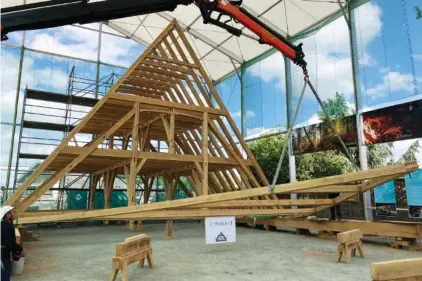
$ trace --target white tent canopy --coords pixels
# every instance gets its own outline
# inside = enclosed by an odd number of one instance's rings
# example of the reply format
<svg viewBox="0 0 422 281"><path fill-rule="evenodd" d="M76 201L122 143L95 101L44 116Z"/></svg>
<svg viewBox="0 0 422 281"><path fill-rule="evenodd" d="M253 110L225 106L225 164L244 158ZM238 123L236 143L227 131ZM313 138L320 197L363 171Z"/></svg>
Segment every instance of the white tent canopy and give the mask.
<svg viewBox="0 0 422 281"><path fill-rule="evenodd" d="M172 12L167 12L123 18L106 22L107 25L126 36L131 38L140 43L146 45L150 44L167 25L172 19L177 19L186 32L186 35L205 68L213 80L218 80L234 70L234 67L259 56L269 50L270 46L261 44L252 38L258 38L242 26L231 21L232 25L242 30L247 36L237 37L218 27L208 24L203 24L199 9L194 5L187 6L181 5ZM295 38L321 24L342 15L340 4L345 6L345 0L340 1L334 0L244 0L242 5L255 15L286 37ZM9 0L3 0L1 5L5 7L26 4L41 1Z"/></svg>

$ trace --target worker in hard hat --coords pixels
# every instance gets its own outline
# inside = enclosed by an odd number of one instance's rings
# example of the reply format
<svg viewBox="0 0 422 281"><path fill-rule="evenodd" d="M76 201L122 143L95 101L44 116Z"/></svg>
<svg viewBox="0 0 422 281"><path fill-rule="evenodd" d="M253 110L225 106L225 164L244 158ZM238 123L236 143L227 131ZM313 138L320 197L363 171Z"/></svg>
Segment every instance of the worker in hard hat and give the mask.
<svg viewBox="0 0 422 281"><path fill-rule="evenodd" d="M24 256L23 249L20 245L16 243L15 228L14 230L13 222L17 217L16 211L14 207L8 206L4 206L0 208L1 224L1 281L9 281L11 276L12 270L11 259L18 260Z"/></svg>

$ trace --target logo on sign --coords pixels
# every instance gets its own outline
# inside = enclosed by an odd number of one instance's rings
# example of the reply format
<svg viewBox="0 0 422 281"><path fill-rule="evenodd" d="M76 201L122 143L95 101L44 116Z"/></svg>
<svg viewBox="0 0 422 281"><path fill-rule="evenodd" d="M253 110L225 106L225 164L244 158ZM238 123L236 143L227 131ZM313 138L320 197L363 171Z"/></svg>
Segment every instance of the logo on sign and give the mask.
<svg viewBox="0 0 422 281"><path fill-rule="evenodd" d="M74 198L77 200L78 200L78 201L82 199L82 196L80 194L76 194L78 195Z"/></svg>
<svg viewBox="0 0 422 281"><path fill-rule="evenodd" d="M220 232L216 238L216 242L226 242L227 240L226 236L221 232Z"/></svg>
<svg viewBox="0 0 422 281"><path fill-rule="evenodd" d="M212 244L231 243L236 242L236 226L235 217L205 217L206 228L205 235L206 244Z"/></svg>

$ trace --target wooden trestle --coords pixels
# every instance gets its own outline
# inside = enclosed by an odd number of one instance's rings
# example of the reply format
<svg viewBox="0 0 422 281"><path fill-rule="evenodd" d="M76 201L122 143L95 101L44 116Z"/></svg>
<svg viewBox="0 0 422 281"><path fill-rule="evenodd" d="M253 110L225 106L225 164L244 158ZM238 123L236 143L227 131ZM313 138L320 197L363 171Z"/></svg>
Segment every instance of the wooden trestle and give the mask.
<svg viewBox="0 0 422 281"><path fill-rule="evenodd" d="M151 218L185 218L226 215L247 216L262 214L305 216L330 207L378 185L418 169L416 164L412 163L301 182L278 185L271 195L268 191L269 183L243 138L188 41L183 31L174 20L167 27L108 92L75 127L39 167L17 190L5 203L16 206L20 215L20 223L94 219L112 220L117 219L135 220ZM93 208L94 194L102 177L104 184L105 210L50 213L46 212L26 212L27 208L69 172L93 174L88 207ZM135 187L138 176L142 181L145 189L144 198L146 204L151 191L153 179L162 175L168 201L135 206ZM128 207L109 209L115 176L123 173L127 179ZM282 200L276 195L286 193L315 193L320 192L342 192L336 199L312 199ZM51 178L23 199L24 191L45 171L54 172ZM78 134L92 134L97 137L84 146L70 146L71 139ZM168 145L168 153L157 152L152 145L151 141L165 141ZM190 198L173 201L178 184ZM194 191L190 192L179 179L183 176L187 178ZM167 226L172 227L170 219Z"/></svg>

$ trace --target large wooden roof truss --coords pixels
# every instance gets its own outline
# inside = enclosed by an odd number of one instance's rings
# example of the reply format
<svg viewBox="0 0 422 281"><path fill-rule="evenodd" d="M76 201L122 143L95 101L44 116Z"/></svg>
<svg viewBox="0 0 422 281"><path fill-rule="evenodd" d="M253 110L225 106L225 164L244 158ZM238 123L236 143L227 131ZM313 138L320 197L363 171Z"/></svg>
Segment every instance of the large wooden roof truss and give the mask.
<svg viewBox="0 0 422 281"><path fill-rule="evenodd" d="M226 215L247 216L263 214L305 216L330 207L385 182L417 169L417 165L413 163L321 179L276 186L274 193L269 193L269 184L222 101L178 24L173 21L136 61L109 91L75 127L60 144L6 202L16 206L22 215L21 223L83 219L124 219L197 217ZM101 180L104 186L105 210L63 213L42 213L35 214L24 211L69 172L88 173L92 174L89 207L93 207L93 194ZM137 181L141 180L144 187L144 199L146 204L151 193L152 183L157 176L162 176L168 201L164 202L135 206L135 188ZM129 207L109 209L115 177L120 174L126 177ZM301 199L293 200L279 199L278 194L301 193L318 193L322 192L339 192L340 196L335 199ZM22 196L31 184L45 171L52 171L53 175L33 192L24 198ZM78 134L92 134L96 137L83 147L72 145L71 140ZM177 186L183 189L190 198L173 201ZM157 141L167 142L168 152L157 152L152 144ZM185 177L193 188L192 194L179 178Z"/></svg>

